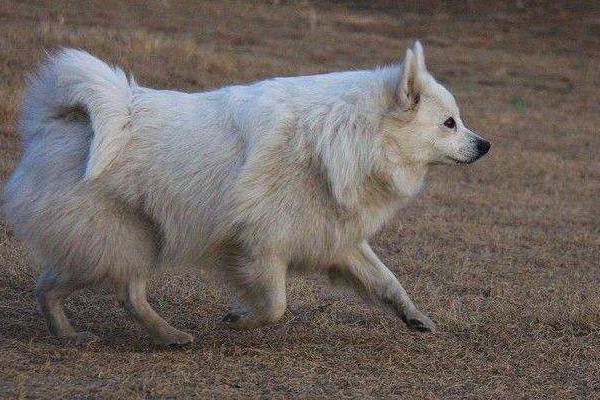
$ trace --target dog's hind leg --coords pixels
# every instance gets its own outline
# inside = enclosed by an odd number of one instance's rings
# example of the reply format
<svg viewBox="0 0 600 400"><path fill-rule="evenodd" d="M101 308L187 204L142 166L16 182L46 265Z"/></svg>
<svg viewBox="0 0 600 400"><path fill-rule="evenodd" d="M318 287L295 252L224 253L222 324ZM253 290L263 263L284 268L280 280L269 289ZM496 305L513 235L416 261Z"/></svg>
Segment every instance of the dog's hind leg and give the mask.
<svg viewBox="0 0 600 400"><path fill-rule="evenodd" d="M358 248L351 252L340 262L330 268L328 272L331 280L334 282L340 279L349 284L360 293L376 300L396 313L407 325L411 329L422 331L434 331L434 324L429 318L419 311L394 275L378 258L367 243L363 242Z"/></svg>
<svg viewBox="0 0 600 400"><path fill-rule="evenodd" d="M162 345L180 345L193 342L193 337L189 334L176 329L167 323L151 306L147 301L146 290L146 277L135 276L130 278L127 282L118 289L118 297L120 301L126 309L134 318L152 337L155 343Z"/></svg>
<svg viewBox="0 0 600 400"><path fill-rule="evenodd" d="M62 300L73 291L88 285L92 286L102 283L112 284L120 300L136 320L160 343L168 344L191 342L191 337L169 326L146 302L145 287L146 277L157 261L157 241L155 229L144 217L131 211L120 202L97 193L85 191L81 191L67 197L57 206L46 211L53 219L45 222L44 236L36 242L37 251L47 259L60 260L40 278L36 292L51 332L57 336L77 339L88 334L77 334L63 313Z"/></svg>
<svg viewBox="0 0 600 400"><path fill-rule="evenodd" d="M272 258L265 258L247 262L237 266L231 277L243 302L247 309L229 313L222 319L228 326L234 329L250 329L278 321L283 315L287 307L286 292L286 285L287 265L279 260Z"/></svg>
<svg viewBox="0 0 600 400"><path fill-rule="evenodd" d="M98 337L88 331L76 332L65 314L63 303L66 298L75 291L81 289L84 285L67 278L58 273L52 268L46 267L44 271L39 277L36 285L35 292L42 313L46 321L50 333L70 343L77 344L86 344L97 341Z"/></svg>

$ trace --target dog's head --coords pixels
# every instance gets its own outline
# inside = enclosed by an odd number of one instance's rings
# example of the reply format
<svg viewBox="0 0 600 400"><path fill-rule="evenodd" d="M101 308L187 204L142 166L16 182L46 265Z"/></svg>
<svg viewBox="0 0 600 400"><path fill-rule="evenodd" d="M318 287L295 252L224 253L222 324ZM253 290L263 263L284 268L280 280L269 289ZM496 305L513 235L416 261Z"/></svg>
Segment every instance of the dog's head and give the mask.
<svg viewBox="0 0 600 400"><path fill-rule="evenodd" d="M405 163L432 164L460 164L473 162L487 153L490 147L490 143L466 127L463 123L455 100L451 93L431 76L426 69L422 45L417 41L407 52L395 85L395 104L384 119L384 130L386 146L390 159Z"/></svg>

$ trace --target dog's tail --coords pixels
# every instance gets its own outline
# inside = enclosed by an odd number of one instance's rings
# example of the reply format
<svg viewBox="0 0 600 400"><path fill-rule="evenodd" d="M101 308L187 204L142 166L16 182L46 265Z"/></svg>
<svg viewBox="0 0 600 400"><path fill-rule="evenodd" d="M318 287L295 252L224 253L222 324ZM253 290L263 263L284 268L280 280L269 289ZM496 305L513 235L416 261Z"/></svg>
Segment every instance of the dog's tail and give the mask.
<svg viewBox="0 0 600 400"><path fill-rule="evenodd" d="M102 173L110 164L129 139L130 112L134 82L129 82L122 70L110 66L86 52L73 49L63 49L49 57L38 71L30 76L25 93L19 124L19 130L26 145L40 135L44 135L50 123L57 120L66 120L75 113L86 114L94 134L91 142L85 174L85 179L93 179Z"/></svg>

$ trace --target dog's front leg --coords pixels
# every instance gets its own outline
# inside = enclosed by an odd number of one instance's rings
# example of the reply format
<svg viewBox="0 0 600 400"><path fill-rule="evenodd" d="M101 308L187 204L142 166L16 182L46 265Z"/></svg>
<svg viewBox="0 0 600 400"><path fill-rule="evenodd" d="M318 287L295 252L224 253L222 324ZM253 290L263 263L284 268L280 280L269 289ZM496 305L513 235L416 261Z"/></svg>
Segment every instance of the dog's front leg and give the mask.
<svg viewBox="0 0 600 400"><path fill-rule="evenodd" d="M239 311L231 311L222 320L230 327L236 329L249 329L275 322L281 318L286 309L286 283L287 265L277 258L267 257L246 261L234 267L230 277L239 294L245 308Z"/></svg>
<svg viewBox="0 0 600 400"><path fill-rule="evenodd" d="M406 324L411 329L422 331L433 331L435 326L431 320L417 309L405 290L391 271L382 263L367 242L363 242L359 247L345 256L341 262L337 263L328 270L330 278L334 282L341 279L350 285L360 293L376 300L385 306L393 310Z"/></svg>

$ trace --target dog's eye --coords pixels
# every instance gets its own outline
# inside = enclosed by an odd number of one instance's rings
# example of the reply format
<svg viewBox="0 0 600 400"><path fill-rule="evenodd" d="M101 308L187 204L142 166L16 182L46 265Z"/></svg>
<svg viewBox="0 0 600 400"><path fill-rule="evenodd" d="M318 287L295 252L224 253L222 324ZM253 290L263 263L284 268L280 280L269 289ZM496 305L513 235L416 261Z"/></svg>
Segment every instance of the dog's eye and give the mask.
<svg viewBox="0 0 600 400"><path fill-rule="evenodd" d="M451 117L444 122L444 124L445 126L451 129L455 128L456 124L454 119Z"/></svg>

